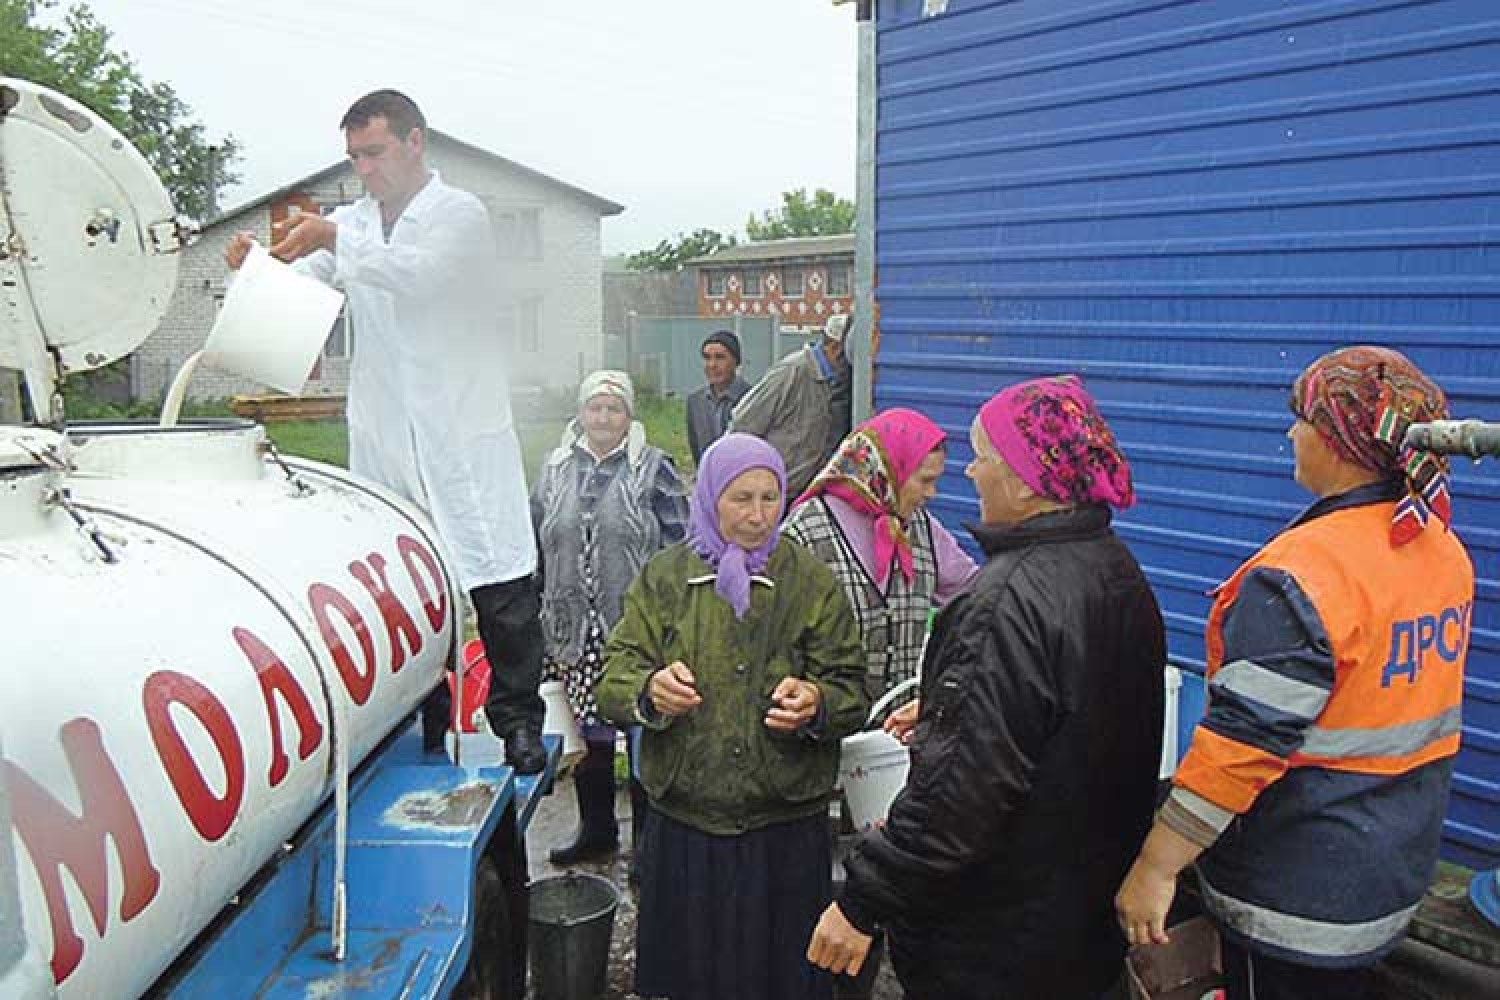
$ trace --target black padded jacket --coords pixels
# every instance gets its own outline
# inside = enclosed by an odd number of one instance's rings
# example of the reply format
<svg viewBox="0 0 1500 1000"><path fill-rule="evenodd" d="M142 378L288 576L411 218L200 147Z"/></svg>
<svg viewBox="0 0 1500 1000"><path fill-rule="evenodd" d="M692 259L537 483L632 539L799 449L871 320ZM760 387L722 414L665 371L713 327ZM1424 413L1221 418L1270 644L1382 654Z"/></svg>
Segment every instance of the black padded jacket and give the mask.
<svg viewBox="0 0 1500 1000"><path fill-rule="evenodd" d="M909 782L891 806L887 823L861 840L845 863L847 882L838 902L850 921L864 930L887 929L894 967L911 1000L944 1000L1097 997L1120 975L1125 945L1114 919L1112 899L1151 822L1160 756L1163 710L1164 627L1158 605L1134 557L1112 531L1108 508L1095 506L1041 515L1012 528L970 527L990 559L967 591L948 604L937 621L924 664L921 715L914 734Z"/></svg>

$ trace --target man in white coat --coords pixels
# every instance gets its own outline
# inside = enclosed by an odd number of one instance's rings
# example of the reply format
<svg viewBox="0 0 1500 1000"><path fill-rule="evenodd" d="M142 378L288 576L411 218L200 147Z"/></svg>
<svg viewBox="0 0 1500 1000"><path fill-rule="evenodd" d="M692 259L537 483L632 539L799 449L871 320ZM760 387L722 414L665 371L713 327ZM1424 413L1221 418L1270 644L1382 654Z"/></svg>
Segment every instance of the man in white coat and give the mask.
<svg viewBox="0 0 1500 1000"><path fill-rule="evenodd" d="M496 244L485 207L474 195L448 186L425 163L426 122L414 101L395 91L382 89L357 100L341 120L349 158L367 190L364 197L327 215L301 214L279 225L270 253L346 293L356 339L351 369L348 408L351 470L424 507L434 519L445 553L474 604L480 634L494 673L487 713L493 730L506 740L507 760L520 773L538 773L546 762L540 737L544 706L537 692L542 666L542 637L533 575L537 560L520 445L513 424L504 347L499 341ZM225 251L229 266L238 269L250 247L251 234L240 233Z"/></svg>

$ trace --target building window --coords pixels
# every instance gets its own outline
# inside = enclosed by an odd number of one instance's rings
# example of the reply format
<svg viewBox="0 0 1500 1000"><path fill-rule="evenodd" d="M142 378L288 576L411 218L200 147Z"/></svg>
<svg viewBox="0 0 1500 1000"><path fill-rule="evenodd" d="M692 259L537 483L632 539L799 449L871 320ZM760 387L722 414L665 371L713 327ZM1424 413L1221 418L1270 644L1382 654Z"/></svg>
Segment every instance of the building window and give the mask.
<svg viewBox="0 0 1500 1000"><path fill-rule="evenodd" d="M540 209L519 207L501 208L490 205L490 215L498 252L501 257L507 259L539 260L542 256Z"/></svg>
<svg viewBox="0 0 1500 1000"><path fill-rule="evenodd" d="M336 320L324 347L323 356L332 360L344 360L351 357L354 336L351 311L346 303Z"/></svg>
<svg viewBox="0 0 1500 1000"><path fill-rule="evenodd" d="M782 276L782 296L789 298L801 298L804 294L804 271L798 267L784 269Z"/></svg>
<svg viewBox="0 0 1500 1000"><path fill-rule="evenodd" d="M743 275L743 282L742 297L756 298L762 296L763 277L762 272L754 270L746 270Z"/></svg>
<svg viewBox="0 0 1500 1000"><path fill-rule="evenodd" d="M519 307L519 332L521 349L528 353L537 353L540 347L541 310L542 302L540 297L529 297L521 300Z"/></svg>
<svg viewBox="0 0 1500 1000"><path fill-rule="evenodd" d="M529 295L501 308L498 325L500 334L505 343L514 345L516 350L526 353L539 353L540 347L542 297Z"/></svg>
<svg viewBox="0 0 1500 1000"><path fill-rule="evenodd" d="M726 279L726 272L719 270L709 270L705 272L706 284L706 296L711 297L721 297L725 295Z"/></svg>
<svg viewBox="0 0 1500 1000"><path fill-rule="evenodd" d="M847 296L851 294L851 285L852 279L851 268L846 265L830 265L828 272L828 278L827 295L832 296Z"/></svg>

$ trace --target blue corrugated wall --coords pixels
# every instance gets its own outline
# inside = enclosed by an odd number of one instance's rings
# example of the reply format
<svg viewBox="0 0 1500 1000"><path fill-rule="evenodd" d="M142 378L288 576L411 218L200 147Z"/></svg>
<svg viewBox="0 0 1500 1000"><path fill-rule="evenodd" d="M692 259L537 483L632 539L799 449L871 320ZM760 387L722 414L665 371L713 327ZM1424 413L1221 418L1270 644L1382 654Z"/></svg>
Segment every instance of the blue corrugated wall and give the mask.
<svg viewBox="0 0 1500 1000"><path fill-rule="evenodd" d="M1370 341L1402 349L1449 390L1457 414L1500 421L1500 5L1493 0L1438 2L982 2L903 0L878 3L876 407L913 406L936 416L955 437L936 512L952 527L978 511L962 469L969 457L966 429L979 404L1003 384L1045 373L1082 371L1135 465L1141 503L1118 523L1162 597L1174 662L1202 672L1206 593L1308 502L1292 479L1286 390L1301 367L1336 345ZM1464 741L1447 829L1448 856L1480 868L1500 861L1500 464L1462 465L1455 476L1457 521L1480 572L1467 690Z"/></svg>

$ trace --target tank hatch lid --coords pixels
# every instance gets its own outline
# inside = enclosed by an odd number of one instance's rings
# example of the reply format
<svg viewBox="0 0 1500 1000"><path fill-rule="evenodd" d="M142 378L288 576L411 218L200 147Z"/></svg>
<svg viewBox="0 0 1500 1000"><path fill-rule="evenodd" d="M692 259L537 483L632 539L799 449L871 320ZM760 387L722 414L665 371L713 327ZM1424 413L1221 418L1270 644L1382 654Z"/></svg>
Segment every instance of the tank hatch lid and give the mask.
<svg viewBox="0 0 1500 1000"><path fill-rule="evenodd" d="M62 436L46 429L26 427L0 426L0 473L14 470L46 466L51 462L60 462L64 444Z"/></svg>
<svg viewBox="0 0 1500 1000"><path fill-rule="evenodd" d="M22 370L38 414L49 413L53 384L60 374L100 367L129 353L154 331L173 294L184 233L165 190L145 158L105 120L73 100L28 81L0 77L0 366ZM50 363L49 350L56 353L57 365Z"/></svg>

